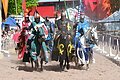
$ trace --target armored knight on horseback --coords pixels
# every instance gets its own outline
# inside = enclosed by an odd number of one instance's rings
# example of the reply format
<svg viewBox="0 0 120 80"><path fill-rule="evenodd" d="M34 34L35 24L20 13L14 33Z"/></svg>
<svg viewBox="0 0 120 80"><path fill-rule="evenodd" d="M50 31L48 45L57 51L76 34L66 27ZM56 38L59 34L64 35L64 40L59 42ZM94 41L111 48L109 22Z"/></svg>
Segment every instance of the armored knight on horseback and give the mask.
<svg viewBox="0 0 120 80"><path fill-rule="evenodd" d="M81 66L85 65L86 63L87 67L88 70L88 66L90 62L91 58L93 58L93 50L92 52L93 44L94 46L96 42L95 41L95 36L93 39L94 34L93 36L94 33L92 33L92 29L94 28L90 27L90 22L87 21L84 14L81 14L80 17L80 21L77 26L76 31L75 39L74 44L76 51L77 63L75 63Z"/></svg>
<svg viewBox="0 0 120 80"><path fill-rule="evenodd" d="M19 49L18 53L18 57L19 59L23 59L23 62L28 62L28 59L27 61L25 55L26 57L26 43L28 39L29 35L29 28L31 24L30 19L29 21L29 16L27 15L25 15L25 18L23 22L22 23L22 27L18 40L19 40L18 47L18 51Z"/></svg>
<svg viewBox="0 0 120 80"><path fill-rule="evenodd" d="M41 70L43 70L42 66L43 68L43 61L45 60L46 63L48 63L48 54L47 47L45 42L45 38L47 38L47 34L46 36L47 32L48 34L46 26L40 21L40 17L38 13L37 12L35 16L35 20L36 21L32 22L31 30L32 28L31 32L32 30L32 33L29 38L28 41L28 50L30 53L30 55L33 62L34 60L35 64L35 68L38 69L39 65L38 60L39 56L41 59L40 64L41 62ZM32 66L33 68L33 64L32 62Z"/></svg>
<svg viewBox="0 0 120 80"><path fill-rule="evenodd" d="M69 61L70 61L69 56L71 52L72 51L70 51L72 47L71 46L71 39L72 41L70 29L68 29L68 27L70 23L70 21L66 19L66 15L65 12L62 12L61 15L61 19L58 20L57 23L58 30L54 40L54 46L52 55L52 59L58 61L58 59L60 63L60 67L63 71L65 67L68 69L70 68ZM66 64L67 62L67 66Z"/></svg>

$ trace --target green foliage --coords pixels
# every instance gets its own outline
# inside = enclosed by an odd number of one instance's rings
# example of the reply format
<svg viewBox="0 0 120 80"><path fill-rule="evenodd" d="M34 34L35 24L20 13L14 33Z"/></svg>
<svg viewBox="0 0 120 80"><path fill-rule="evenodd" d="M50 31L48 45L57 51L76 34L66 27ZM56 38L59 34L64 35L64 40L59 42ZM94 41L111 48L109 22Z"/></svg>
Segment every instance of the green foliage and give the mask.
<svg viewBox="0 0 120 80"><path fill-rule="evenodd" d="M16 11L15 6L15 1L13 0L9 0L8 5L8 14L15 14L15 9Z"/></svg>
<svg viewBox="0 0 120 80"><path fill-rule="evenodd" d="M15 0L9 0L8 7L8 15L12 14L16 14L16 9ZM38 0L26 0L26 5L27 9L28 7L37 6L37 4ZM22 11L22 0L16 0L17 2L17 14L20 14Z"/></svg>
<svg viewBox="0 0 120 80"><path fill-rule="evenodd" d="M27 7L37 6L38 4L38 0L26 0L27 2L26 3Z"/></svg>

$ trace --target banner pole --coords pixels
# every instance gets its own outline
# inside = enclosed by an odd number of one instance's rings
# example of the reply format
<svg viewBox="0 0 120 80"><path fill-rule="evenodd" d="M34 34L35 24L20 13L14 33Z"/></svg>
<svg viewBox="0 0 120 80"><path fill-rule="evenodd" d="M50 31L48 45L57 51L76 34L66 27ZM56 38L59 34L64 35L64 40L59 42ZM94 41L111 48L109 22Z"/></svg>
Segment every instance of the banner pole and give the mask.
<svg viewBox="0 0 120 80"><path fill-rule="evenodd" d="M69 15L67 9L66 1L64 0L64 3L67 15L67 16L69 20Z"/></svg>

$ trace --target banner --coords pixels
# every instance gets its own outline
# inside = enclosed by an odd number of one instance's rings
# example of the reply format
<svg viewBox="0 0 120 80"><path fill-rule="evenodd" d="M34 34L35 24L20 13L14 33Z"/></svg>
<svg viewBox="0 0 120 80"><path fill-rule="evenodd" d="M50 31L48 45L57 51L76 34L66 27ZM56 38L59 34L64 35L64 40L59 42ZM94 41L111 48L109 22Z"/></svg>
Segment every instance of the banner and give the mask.
<svg viewBox="0 0 120 80"><path fill-rule="evenodd" d="M110 10L111 10L110 0L84 0L85 10L85 14L89 17L91 18L89 19L95 20L99 20L103 19L107 17L111 14Z"/></svg>
<svg viewBox="0 0 120 80"><path fill-rule="evenodd" d="M102 7L103 11L108 11L106 12L108 16L111 14L110 11L111 9L110 0L103 0L102 3Z"/></svg>
<svg viewBox="0 0 120 80"><path fill-rule="evenodd" d="M22 0L22 8L25 12L26 8L26 0Z"/></svg>
<svg viewBox="0 0 120 80"><path fill-rule="evenodd" d="M5 15L5 17L7 17L8 9L8 0L2 0L3 7Z"/></svg>

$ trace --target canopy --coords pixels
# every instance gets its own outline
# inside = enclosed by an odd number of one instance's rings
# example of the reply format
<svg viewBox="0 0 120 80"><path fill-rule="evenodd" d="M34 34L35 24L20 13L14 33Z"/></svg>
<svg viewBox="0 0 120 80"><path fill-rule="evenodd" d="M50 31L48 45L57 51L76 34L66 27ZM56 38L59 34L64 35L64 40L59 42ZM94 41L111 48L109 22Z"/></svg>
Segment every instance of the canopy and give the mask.
<svg viewBox="0 0 120 80"><path fill-rule="evenodd" d="M33 7L31 12L30 13L31 16L34 16L35 11L37 11L41 17L54 17L54 13L55 9L54 6L38 6L40 7L35 8L37 7ZM48 10L49 10L49 11L48 12Z"/></svg>
<svg viewBox="0 0 120 80"><path fill-rule="evenodd" d="M101 20L109 16L111 13L110 11L111 7L110 2L111 4L110 0L82 0L84 1L84 5L85 9L84 7L85 11L85 14L91 18L93 20Z"/></svg>
<svg viewBox="0 0 120 80"><path fill-rule="evenodd" d="M17 26L16 23L15 19L14 19L10 17L8 17L4 23L3 21L3 24L7 24L11 26Z"/></svg>
<svg viewBox="0 0 120 80"><path fill-rule="evenodd" d="M115 12L114 13L105 19L101 20L100 20L97 22L106 23L119 22L120 22L120 10Z"/></svg>

